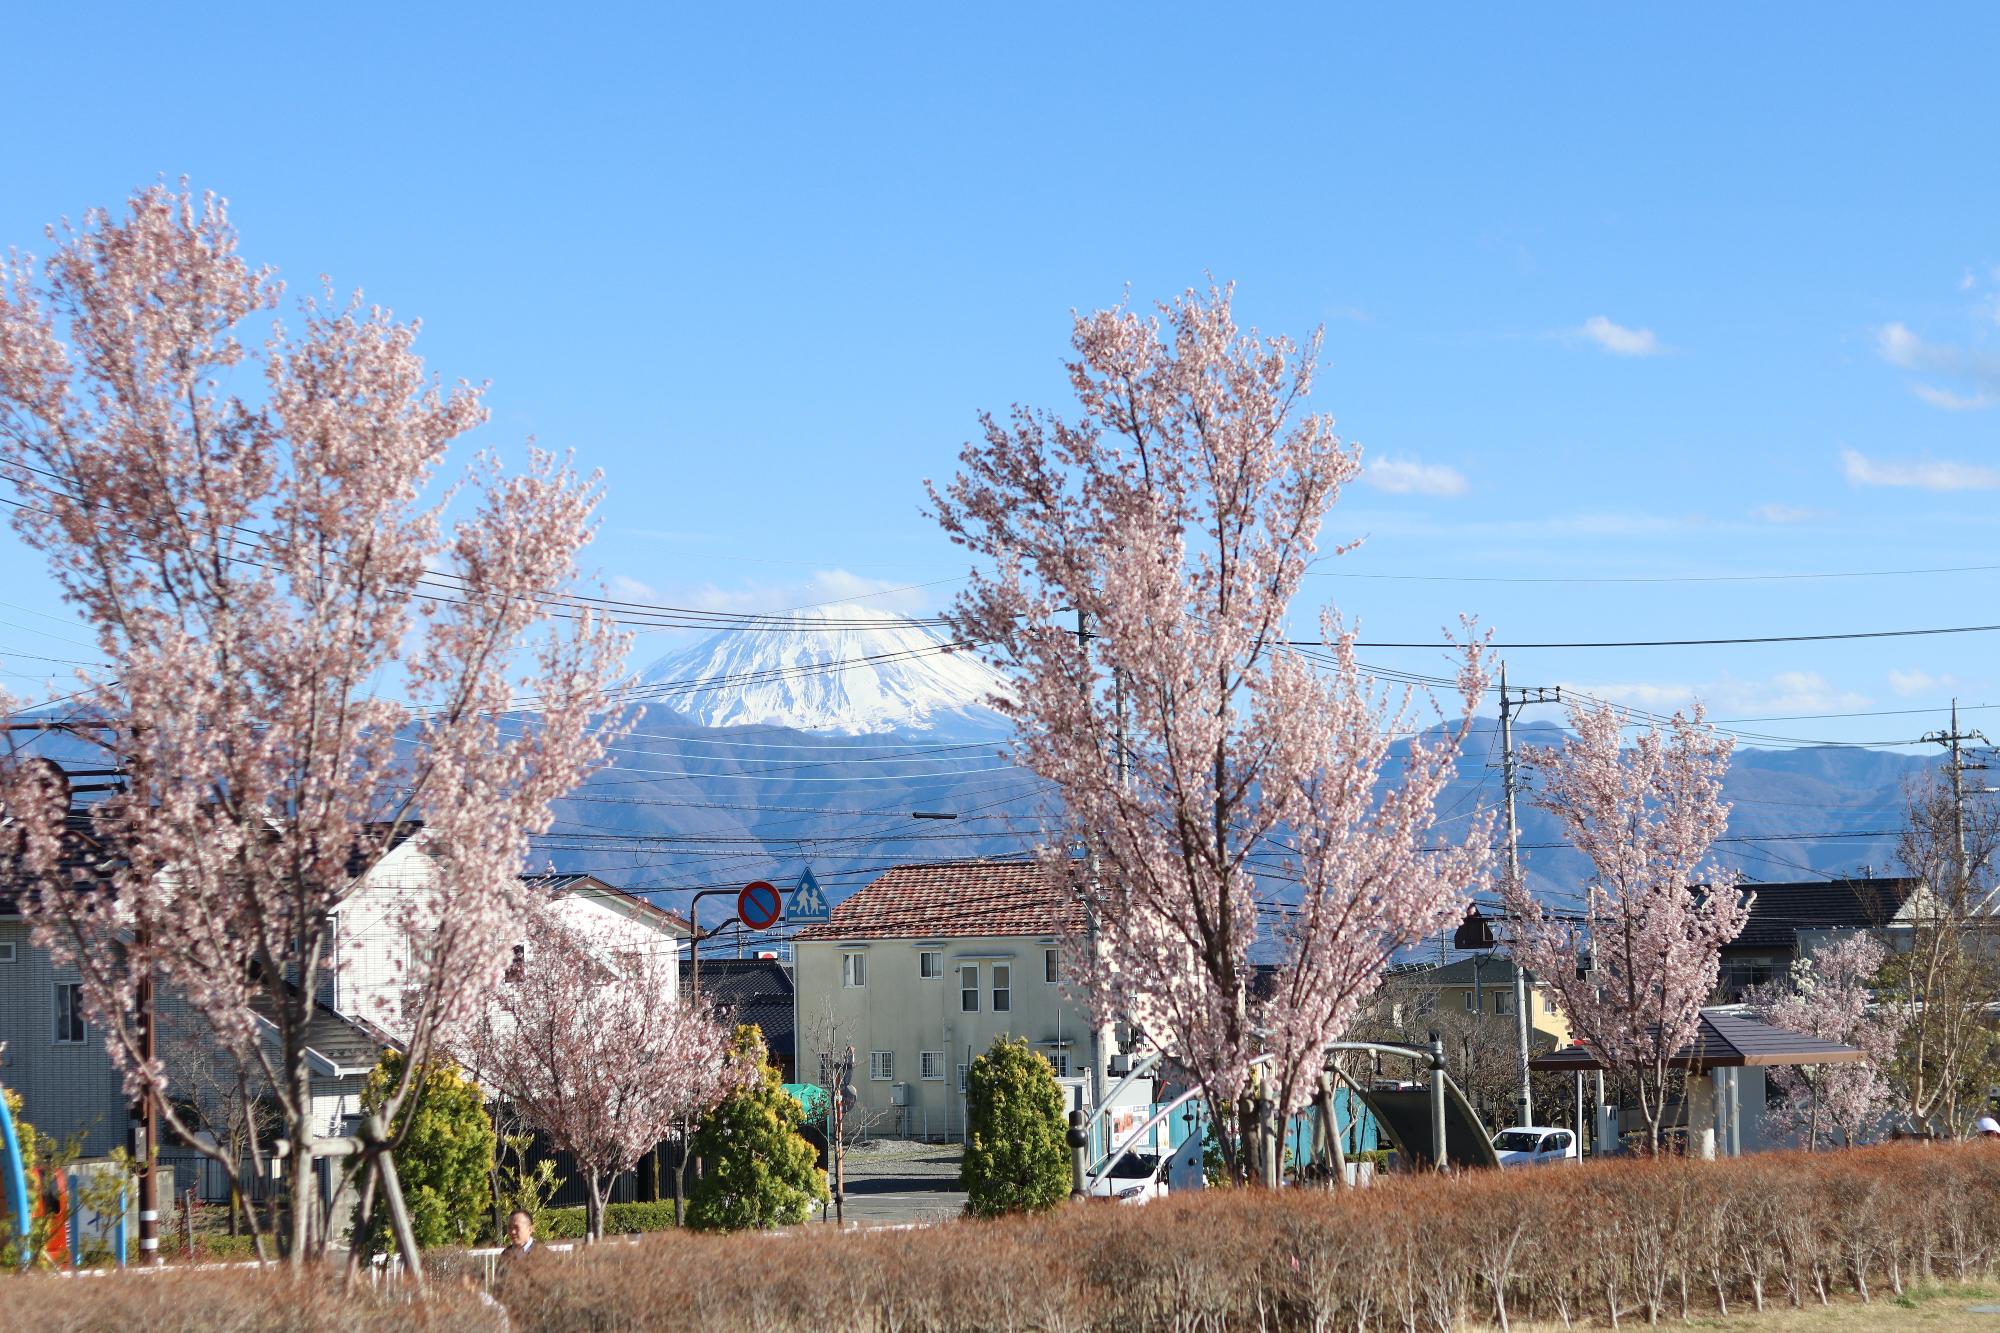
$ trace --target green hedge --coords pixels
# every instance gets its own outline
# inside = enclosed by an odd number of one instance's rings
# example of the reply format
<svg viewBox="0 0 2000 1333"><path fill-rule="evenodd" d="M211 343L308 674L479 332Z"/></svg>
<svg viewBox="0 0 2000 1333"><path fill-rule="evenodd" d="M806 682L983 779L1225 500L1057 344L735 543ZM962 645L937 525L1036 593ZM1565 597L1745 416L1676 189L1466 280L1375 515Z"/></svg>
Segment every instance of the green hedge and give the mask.
<svg viewBox="0 0 2000 1333"><path fill-rule="evenodd" d="M604 1231L606 1236L671 1230L674 1226L674 1205L669 1201L630 1203L613 1203L606 1206ZM542 1239L581 1239L585 1232L585 1209L581 1206L546 1209L537 1230Z"/></svg>
<svg viewBox="0 0 2000 1333"><path fill-rule="evenodd" d="M256 1258L254 1238L248 1234L230 1235L226 1233L196 1234L196 1251L201 1257L213 1261L230 1261Z"/></svg>

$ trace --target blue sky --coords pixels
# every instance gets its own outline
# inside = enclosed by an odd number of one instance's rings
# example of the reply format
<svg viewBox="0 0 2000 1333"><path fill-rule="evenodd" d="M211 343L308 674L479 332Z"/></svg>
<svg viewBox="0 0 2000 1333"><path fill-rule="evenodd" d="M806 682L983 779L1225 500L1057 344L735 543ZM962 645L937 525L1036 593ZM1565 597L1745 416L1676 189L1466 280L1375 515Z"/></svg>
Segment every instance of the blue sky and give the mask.
<svg viewBox="0 0 2000 1333"><path fill-rule="evenodd" d="M422 348L442 374L492 380L490 443L507 448L531 434L605 470L610 489L595 561L624 595L761 611L917 584L874 605L935 609L965 564L921 516L921 478L946 475L980 408L1062 403L1068 311L1233 278L1244 320L1295 334L1325 323L1327 364L1318 401L1379 468L1336 508L1327 537L1369 539L1312 586L1381 639L1422 639L1471 610L1508 640L1648 639L1903 629L2000 621L1992 572L1733 582L1522 583L1462 579L1682 579L2000 565L1993 501L2000 492L2000 174L1992 170L1991 62L2000 13L1986 7L1437 7L1414 19L1330 7L996 6L977 16L955 7L353 6L317 13L277 6L93 9L88 31L52 6L9 22L16 56L1 87L0 242L39 249L41 226L166 174L230 196L247 253L306 285L321 271L426 324ZM1655 708L1699 689L1726 718L1941 708L1952 695L1999 703L1991 634L1841 644L1509 653L1515 680L1583 684ZM0 543L0 644L15 656L72 654L33 559ZM1800 719L1760 730L1851 740L1907 740L1940 717ZM1435 653L1382 651L1372 661L1432 667Z"/></svg>

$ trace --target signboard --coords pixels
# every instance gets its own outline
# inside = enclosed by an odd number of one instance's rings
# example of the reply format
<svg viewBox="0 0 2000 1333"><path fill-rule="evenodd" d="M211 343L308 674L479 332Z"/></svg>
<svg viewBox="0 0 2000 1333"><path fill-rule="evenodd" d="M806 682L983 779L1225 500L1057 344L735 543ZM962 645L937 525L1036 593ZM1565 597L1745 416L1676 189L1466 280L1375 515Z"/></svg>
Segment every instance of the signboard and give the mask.
<svg viewBox="0 0 2000 1333"><path fill-rule="evenodd" d="M746 886L739 894L737 900L737 915L743 926L753 930L767 930L781 918L783 911L783 901L776 888L766 881L755 881Z"/></svg>
<svg viewBox="0 0 2000 1333"><path fill-rule="evenodd" d="M802 876L786 907L786 917L796 922L810 922L825 921L830 918L830 908L811 870L808 866Z"/></svg>

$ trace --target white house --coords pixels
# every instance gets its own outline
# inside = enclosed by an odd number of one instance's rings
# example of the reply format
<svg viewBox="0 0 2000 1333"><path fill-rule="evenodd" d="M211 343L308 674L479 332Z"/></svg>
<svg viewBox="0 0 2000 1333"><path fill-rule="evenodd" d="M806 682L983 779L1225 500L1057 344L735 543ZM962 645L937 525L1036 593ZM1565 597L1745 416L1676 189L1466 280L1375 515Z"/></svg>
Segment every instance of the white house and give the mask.
<svg viewBox="0 0 2000 1333"><path fill-rule="evenodd" d="M408 826L356 881L333 916L335 967L320 981L307 1037L315 1120L319 1133L335 1135L353 1132L360 1110L360 1092L383 1050L400 1043L403 989L418 945L403 927L410 900L435 888L440 873L419 826ZM79 1136L86 1156L96 1157L130 1144L131 1108L101 1038L84 1019L77 976L34 947L11 891L0 883L0 1077L0 1082L22 1094L26 1119L59 1139ZM687 928L678 916L591 876L528 876L555 896L559 911L611 951L641 948L677 950ZM159 1001L159 1050L171 1077L184 1084L200 1073L205 1058L199 1019L164 992ZM209 1197L224 1196L221 1174L191 1149L166 1148L161 1155ZM664 969L671 986L676 969Z"/></svg>
<svg viewBox="0 0 2000 1333"><path fill-rule="evenodd" d="M998 1035L1019 1036L1051 1061L1060 1077L1079 1076L1112 1054L1108 1034L1095 1034L1083 1008L1063 995L1063 946L1085 929L1082 906L1072 887L1033 861L975 861L894 867L833 909L829 921L804 927L794 936L799 1078L815 1080L821 1052L852 1044L856 1054L854 1081L863 1113L888 1132L935 1137L963 1132L966 1068Z"/></svg>

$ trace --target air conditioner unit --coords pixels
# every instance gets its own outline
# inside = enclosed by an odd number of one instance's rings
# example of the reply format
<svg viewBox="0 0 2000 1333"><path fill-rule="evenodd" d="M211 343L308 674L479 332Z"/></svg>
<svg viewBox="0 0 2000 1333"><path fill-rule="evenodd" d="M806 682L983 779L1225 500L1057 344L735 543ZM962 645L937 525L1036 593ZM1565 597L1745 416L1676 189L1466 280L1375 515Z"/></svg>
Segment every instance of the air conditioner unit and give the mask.
<svg viewBox="0 0 2000 1333"><path fill-rule="evenodd" d="M900 1108L910 1106L910 1085L906 1082L899 1081L892 1083L890 1105Z"/></svg>

